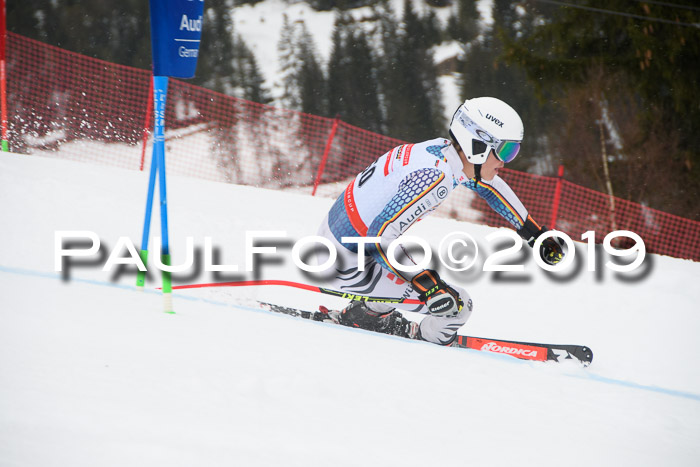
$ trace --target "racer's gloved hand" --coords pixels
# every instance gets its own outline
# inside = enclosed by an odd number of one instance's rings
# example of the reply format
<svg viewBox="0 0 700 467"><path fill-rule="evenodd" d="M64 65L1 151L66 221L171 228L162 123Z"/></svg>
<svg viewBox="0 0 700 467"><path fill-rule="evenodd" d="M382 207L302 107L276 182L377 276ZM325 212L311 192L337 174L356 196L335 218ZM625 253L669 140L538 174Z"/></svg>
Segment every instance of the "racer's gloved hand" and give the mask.
<svg viewBox="0 0 700 467"><path fill-rule="evenodd" d="M563 245L563 241L556 237L549 237L542 242L539 253L543 261L549 265L553 266L561 262L564 257Z"/></svg>
<svg viewBox="0 0 700 467"><path fill-rule="evenodd" d="M455 316L460 312L464 305L463 301L457 291L441 280L437 272L433 270L425 270L414 277L411 281L415 290L419 293L419 300L426 304L431 314L436 316L449 317Z"/></svg>
<svg viewBox="0 0 700 467"><path fill-rule="evenodd" d="M539 253L543 261L548 264L553 266L561 262L565 255L563 248L563 241L556 237L549 237L542 242ZM544 233L548 231L547 226L539 227L529 216L522 228L516 232L524 239L525 239L530 247L533 247L536 240Z"/></svg>

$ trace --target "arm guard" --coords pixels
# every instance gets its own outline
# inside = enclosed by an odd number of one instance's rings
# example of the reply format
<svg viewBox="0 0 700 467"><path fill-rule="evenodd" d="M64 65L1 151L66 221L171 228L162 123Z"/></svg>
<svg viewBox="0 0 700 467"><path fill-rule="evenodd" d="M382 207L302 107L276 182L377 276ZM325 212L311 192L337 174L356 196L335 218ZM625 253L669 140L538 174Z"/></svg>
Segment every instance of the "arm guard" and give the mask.
<svg viewBox="0 0 700 467"><path fill-rule="evenodd" d="M536 239L543 233L547 230L546 227L541 227L528 215L526 220L524 224L517 232L528 244L531 248L533 246Z"/></svg>

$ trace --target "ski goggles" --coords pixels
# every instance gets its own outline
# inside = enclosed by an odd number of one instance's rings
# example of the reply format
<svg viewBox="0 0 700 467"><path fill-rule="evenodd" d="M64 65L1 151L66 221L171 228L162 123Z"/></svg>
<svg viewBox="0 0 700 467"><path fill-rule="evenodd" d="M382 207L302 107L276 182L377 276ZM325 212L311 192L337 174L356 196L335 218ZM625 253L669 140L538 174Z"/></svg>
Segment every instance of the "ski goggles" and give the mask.
<svg viewBox="0 0 700 467"><path fill-rule="evenodd" d="M505 163L509 163L515 158L519 151L521 144L520 142L512 141L500 141L495 149L495 153L497 157Z"/></svg>
<svg viewBox="0 0 700 467"><path fill-rule="evenodd" d="M496 140L489 135L489 137L493 143L488 144L481 139L473 139L472 144L472 154L482 154L488 150L493 149L496 157L505 163L511 162L518 154L521 144L520 142L512 141L502 141ZM484 137L481 133L480 137Z"/></svg>

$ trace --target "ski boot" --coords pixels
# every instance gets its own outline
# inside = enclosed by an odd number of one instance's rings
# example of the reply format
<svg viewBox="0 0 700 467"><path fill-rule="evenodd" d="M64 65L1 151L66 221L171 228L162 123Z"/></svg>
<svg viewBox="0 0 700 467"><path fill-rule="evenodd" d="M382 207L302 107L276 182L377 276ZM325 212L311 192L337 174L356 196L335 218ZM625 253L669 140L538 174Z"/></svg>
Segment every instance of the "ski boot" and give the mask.
<svg viewBox="0 0 700 467"><path fill-rule="evenodd" d="M409 320L403 317L401 313L393 309L384 313L379 313L368 308L364 301L352 301L347 307L342 310L330 310L323 306L319 307L319 311L331 321L336 324L363 329L371 331L399 336L414 339L418 338L418 323Z"/></svg>

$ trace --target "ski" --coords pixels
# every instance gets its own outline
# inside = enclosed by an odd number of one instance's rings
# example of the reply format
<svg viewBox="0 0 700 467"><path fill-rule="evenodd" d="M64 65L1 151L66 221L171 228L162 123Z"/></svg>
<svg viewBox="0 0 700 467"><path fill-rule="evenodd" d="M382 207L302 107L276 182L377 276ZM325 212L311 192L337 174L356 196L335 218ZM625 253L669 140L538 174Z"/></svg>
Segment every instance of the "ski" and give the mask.
<svg viewBox="0 0 700 467"><path fill-rule="evenodd" d="M588 346L574 345L568 345L546 344L504 340L458 335L456 347L458 347L504 354L510 355L520 359L538 361L550 361L559 362L569 360L578 360L584 367L591 364L593 357L592 351Z"/></svg>
<svg viewBox="0 0 700 467"><path fill-rule="evenodd" d="M566 361L578 361L585 367L591 364L593 357L593 352L589 347L578 345L567 345L547 344L526 342L459 335L451 346L508 355L524 360L561 362ZM331 322L326 314L319 311L307 311L285 306L278 305L265 302L259 302L262 308L274 312L310 320Z"/></svg>

